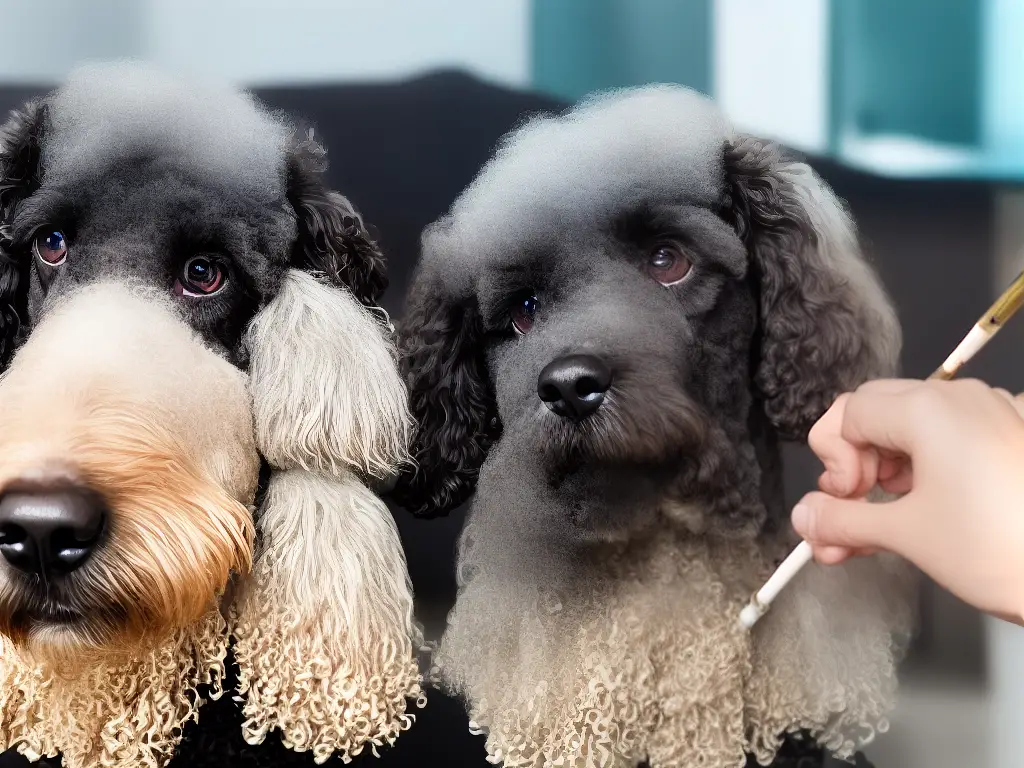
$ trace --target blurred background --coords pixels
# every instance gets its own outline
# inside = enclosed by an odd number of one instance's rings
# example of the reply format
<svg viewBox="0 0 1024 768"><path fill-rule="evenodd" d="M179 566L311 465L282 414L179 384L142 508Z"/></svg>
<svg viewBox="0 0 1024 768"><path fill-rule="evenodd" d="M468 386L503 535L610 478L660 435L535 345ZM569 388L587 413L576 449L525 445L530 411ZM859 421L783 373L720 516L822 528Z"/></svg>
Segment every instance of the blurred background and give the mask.
<svg viewBox="0 0 1024 768"><path fill-rule="evenodd" d="M392 285L385 303L399 316L420 229L442 213L483 163L497 139L530 112L560 110L594 90L657 81L681 82L714 96L739 128L778 140L804 154L851 206L870 252L899 308L905 331L904 372L921 378L931 372L1024 263L1024 28L1022 0L205 0L0 0L0 107L5 112L62 80L74 65L89 58L145 58L167 68L255 88L263 100L316 123L333 157L330 178L375 224L391 261ZM933 588L922 595L922 628L906 666L902 699L891 728L869 751L879 768L1006 768L1024 765L1024 630L987 620ZM395 510L407 547L422 618L438 632L454 594L451 553L463 516L421 523ZM980 356L968 372L1015 391L1024 391L1024 322L1022 317ZM805 454L795 451L788 492L797 497L814 482L816 467Z"/></svg>

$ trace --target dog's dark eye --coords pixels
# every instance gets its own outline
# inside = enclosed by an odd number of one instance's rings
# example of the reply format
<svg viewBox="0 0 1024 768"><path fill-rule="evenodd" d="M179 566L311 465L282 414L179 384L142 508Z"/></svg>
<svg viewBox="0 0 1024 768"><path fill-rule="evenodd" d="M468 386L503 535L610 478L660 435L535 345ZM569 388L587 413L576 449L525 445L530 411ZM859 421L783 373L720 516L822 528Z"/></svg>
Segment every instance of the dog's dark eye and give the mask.
<svg viewBox="0 0 1024 768"><path fill-rule="evenodd" d="M207 256L194 256L185 262L174 286L175 293L180 296L195 297L206 297L217 293L224 285L226 280L225 271L217 261Z"/></svg>
<svg viewBox="0 0 1024 768"><path fill-rule="evenodd" d="M67 242L62 232L58 231L50 231L42 233L36 237L33 247L36 255L42 262L49 266L59 266L66 261L68 250Z"/></svg>
<svg viewBox="0 0 1024 768"><path fill-rule="evenodd" d="M511 307L510 314L513 326L516 332L521 335L528 333L533 326L538 304L538 299L534 296L530 295L519 298Z"/></svg>
<svg viewBox="0 0 1024 768"><path fill-rule="evenodd" d="M674 285L682 281L691 271L692 263L680 246L676 244L660 244L651 254L646 267L648 274L664 286Z"/></svg>

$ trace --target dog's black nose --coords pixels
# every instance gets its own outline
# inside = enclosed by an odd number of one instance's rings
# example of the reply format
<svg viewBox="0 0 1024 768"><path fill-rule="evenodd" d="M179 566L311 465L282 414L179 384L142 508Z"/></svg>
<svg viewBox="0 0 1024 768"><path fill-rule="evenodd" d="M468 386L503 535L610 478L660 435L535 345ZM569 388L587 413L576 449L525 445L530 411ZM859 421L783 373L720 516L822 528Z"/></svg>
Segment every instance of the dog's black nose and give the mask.
<svg viewBox="0 0 1024 768"><path fill-rule="evenodd" d="M85 489L63 486L58 489L11 490L0 497L0 553L11 566L26 573L43 577L69 573L80 567L88 558L99 542L107 516L105 507L97 496Z"/></svg>
<svg viewBox="0 0 1024 768"><path fill-rule="evenodd" d="M594 355L578 354L558 358L547 365L541 372L538 379L538 395L549 409L558 415L576 421L581 421L599 409L612 382L612 371L604 361Z"/></svg>

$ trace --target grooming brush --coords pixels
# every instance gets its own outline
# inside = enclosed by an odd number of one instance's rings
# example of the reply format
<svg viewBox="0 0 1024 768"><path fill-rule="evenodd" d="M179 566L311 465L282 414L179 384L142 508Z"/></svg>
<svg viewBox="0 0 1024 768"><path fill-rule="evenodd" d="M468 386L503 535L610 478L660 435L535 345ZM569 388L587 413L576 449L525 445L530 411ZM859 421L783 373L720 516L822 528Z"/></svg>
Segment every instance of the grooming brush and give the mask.
<svg viewBox="0 0 1024 768"><path fill-rule="evenodd" d="M1024 303L1024 273L1023 271L975 324L938 369L933 372L928 379L949 380L989 342ZM741 611L739 619L744 629L751 629L768 610L778 595L813 557L812 547L803 540L781 564Z"/></svg>

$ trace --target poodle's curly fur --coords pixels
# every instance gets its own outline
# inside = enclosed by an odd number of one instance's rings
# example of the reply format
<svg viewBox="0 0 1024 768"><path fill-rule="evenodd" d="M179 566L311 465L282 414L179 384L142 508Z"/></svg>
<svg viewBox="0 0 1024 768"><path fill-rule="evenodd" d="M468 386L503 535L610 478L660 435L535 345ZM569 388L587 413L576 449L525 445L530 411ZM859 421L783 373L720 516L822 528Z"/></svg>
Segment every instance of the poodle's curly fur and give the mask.
<svg viewBox="0 0 1024 768"><path fill-rule="evenodd" d="M260 105L245 92L168 78L147 65L124 62L85 66L53 93L13 114L0 133L0 498L30 478L36 487L68 483L104 502L107 529L86 562L66 575L39 580L0 560L0 749L14 747L34 760L61 754L65 768L166 766L181 741L204 744L200 754L186 750L183 765L307 765L337 756L347 760L392 742L411 722L410 702L424 704L410 582L394 520L369 487L388 478L405 462L412 425L389 322L377 303L387 283L381 252L348 199L323 185L324 150L310 132ZM197 292L187 265L203 258L202 274L221 276L209 293ZM43 259L38 244L56 232L67 247L67 259ZM205 733L202 700L223 697Z"/></svg>
<svg viewBox="0 0 1024 768"><path fill-rule="evenodd" d="M809 168L763 140L735 134L710 101L684 87L654 86L599 95L561 116L534 118L511 134L446 216L428 228L400 334L402 366L418 426L412 449L415 466L401 476L394 494L420 516L443 514L476 493L459 548L459 594L436 658L436 675L467 699L473 724L487 734L488 753L506 766L626 766L731 768L745 764L820 765L828 751L850 756L885 726L896 688L896 666L912 629L913 573L901 562L882 557L833 569L808 568L751 634L739 629L738 612L795 542L787 524L781 469L781 441L800 440L838 394L897 369L901 335L893 308L858 244L852 221L839 200ZM582 353L602 360L612 374L602 405L588 418L572 421L544 407L537 379L551 362ZM660 281L653 266L667 252L689 267L682 278Z"/></svg>

